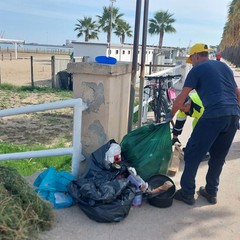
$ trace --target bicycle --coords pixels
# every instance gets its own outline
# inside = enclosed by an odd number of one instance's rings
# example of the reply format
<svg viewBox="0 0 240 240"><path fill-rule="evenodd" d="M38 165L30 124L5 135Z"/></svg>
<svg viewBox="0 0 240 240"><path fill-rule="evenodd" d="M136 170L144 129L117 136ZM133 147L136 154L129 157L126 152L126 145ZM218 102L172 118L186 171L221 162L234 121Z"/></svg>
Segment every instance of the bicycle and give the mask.
<svg viewBox="0 0 240 240"><path fill-rule="evenodd" d="M148 101L150 106L154 113L155 121L157 123L159 123L165 120L165 117L166 113L170 111L174 100L175 100L176 96L176 94L175 90L173 86L173 82L174 78L176 80L182 77L182 75L168 75L164 76L149 76L145 79L149 81L149 84L144 87L144 93L147 98L146 100Z"/></svg>

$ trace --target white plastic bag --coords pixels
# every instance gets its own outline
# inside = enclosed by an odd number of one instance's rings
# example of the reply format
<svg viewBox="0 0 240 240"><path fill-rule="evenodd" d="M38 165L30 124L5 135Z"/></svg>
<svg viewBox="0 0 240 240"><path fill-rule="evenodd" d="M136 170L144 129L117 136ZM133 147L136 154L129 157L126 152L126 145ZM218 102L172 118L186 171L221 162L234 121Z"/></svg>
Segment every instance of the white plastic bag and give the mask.
<svg viewBox="0 0 240 240"><path fill-rule="evenodd" d="M106 152L105 157L105 163L107 164L104 164L109 166L114 163L119 163L121 160L121 148L119 144L114 143L113 142L110 146L109 150Z"/></svg>

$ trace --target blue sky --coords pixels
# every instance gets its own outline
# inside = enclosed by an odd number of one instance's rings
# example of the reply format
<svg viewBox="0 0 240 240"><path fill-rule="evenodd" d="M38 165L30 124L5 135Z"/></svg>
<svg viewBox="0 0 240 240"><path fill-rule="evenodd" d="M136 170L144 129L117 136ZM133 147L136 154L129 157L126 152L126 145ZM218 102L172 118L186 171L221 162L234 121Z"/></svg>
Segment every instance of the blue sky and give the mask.
<svg viewBox="0 0 240 240"><path fill-rule="evenodd" d="M81 19L85 16L90 16L97 21L96 15L102 15L103 7L111 4L110 0L15 0L0 0L0 37L11 39L16 39L25 40L26 43L32 43L57 44L62 45L68 40L84 41L83 37L77 38L77 32L74 30L77 19ZM223 29L227 19L228 6L231 0L202 0L198 1L194 0L149 0L149 14L148 19L153 17L154 13L161 10L168 11L173 14L176 21L173 25L177 31L175 34L165 34L163 45L166 46L187 47L197 42L203 42L212 45L218 45L221 40ZM123 18L131 24L134 33L136 0L116 0L114 6L120 9L119 13L124 13ZM147 44L158 44L158 37L148 35ZM99 34L99 42L106 43L106 33ZM112 38L112 43L119 43L119 39L113 35ZM133 43L133 38L126 38L126 43ZM143 14L142 13L140 28L142 27ZM144 0L142 0L142 11L144 6ZM142 35L140 32L140 44Z"/></svg>

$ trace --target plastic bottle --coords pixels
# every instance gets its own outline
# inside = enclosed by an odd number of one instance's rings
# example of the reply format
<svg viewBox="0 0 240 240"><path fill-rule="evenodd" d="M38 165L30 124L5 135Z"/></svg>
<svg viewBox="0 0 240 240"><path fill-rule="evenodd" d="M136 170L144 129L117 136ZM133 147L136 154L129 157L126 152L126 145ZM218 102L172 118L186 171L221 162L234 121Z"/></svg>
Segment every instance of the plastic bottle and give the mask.
<svg viewBox="0 0 240 240"><path fill-rule="evenodd" d="M128 176L128 180L140 190L143 192L145 192L146 191L148 187L148 183L146 182L138 175L130 170L129 171L130 175Z"/></svg>
<svg viewBox="0 0 240 240"><path fill-rule="evenodd" d="M139 189L138 191L137 189L136 194L133 200L132 205L135 207L140 207L142 204L142 193Z"/></svg>
<svg viewBox="0 0 240 240"><path fill-rule="evenodd" d="M142 184L136 177L136 176L133 175L129 175L128 178L129 181L139 189L140 189L140 188Z"/></svg>

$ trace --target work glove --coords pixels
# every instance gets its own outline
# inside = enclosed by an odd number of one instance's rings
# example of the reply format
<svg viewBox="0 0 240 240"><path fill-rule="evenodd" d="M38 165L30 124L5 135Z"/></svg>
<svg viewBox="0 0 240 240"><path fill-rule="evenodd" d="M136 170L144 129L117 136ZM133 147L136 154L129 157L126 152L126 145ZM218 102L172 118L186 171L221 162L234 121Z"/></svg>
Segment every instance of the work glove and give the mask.
<svg viewBox="0 0 240 240"><path fill-rule="evenodd" d="M174 143L179 143L181 146L181 143L179 139L177 138L172 138L172 145L176 144Z"/></svg>
<svg viewBox="0 0 240 240"><path fill-rule="evenodd" d="M172 112L168 112L167 114L166 112L165 119L166 122L171 122L173 118L172 114L170 113Z"/></svg>

